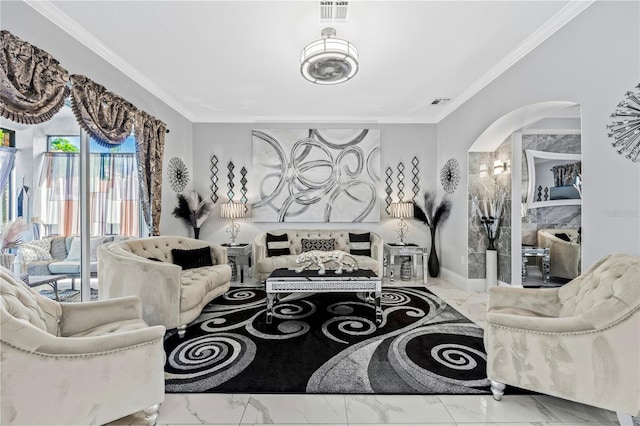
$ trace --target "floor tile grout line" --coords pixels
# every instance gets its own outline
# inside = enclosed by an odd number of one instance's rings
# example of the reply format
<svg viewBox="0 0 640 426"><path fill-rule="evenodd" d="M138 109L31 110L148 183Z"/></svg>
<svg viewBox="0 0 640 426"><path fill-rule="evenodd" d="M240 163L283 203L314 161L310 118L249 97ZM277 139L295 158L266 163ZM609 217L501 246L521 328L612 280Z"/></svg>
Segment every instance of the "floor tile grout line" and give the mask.
<svg viewBox="0 0 640 426"><path fill-rule="evenodd" d="M249 398L248 396L242 415L241 414L240 419L237 424L239 426L243 424L242 421L246 412L251 399L253 395L254 394L249 394Z"/></svg>

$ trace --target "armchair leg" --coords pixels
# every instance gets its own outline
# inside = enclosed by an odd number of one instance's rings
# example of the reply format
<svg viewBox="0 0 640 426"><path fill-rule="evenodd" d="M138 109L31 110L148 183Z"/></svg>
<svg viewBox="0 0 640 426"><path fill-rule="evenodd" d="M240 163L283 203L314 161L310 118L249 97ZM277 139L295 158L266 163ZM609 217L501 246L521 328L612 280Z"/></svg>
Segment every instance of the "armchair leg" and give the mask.
<svg viewBox="0 0 640 426"><path fill-rule="evenodd" d="M185 324L186 325L181 325L177 327L178 334L180 338L184 338L186 331L187 325Z"/></svg>
<svg viewBox="0 0 640 426"><path fill-rule="evenodd" d="M493 397L496 401L500 401L504 393L506 386L505 384L492 380L490 380L491 386L491 391L493 395Z"/></svg>
<svg viewBox="0 0 640 426"><path fill-rule="evenodd" d="M154 405L143 410L143 411L145 415L145 420L148 424L150 426L155 426L159 413L160 404L156 404Z"/></svg>

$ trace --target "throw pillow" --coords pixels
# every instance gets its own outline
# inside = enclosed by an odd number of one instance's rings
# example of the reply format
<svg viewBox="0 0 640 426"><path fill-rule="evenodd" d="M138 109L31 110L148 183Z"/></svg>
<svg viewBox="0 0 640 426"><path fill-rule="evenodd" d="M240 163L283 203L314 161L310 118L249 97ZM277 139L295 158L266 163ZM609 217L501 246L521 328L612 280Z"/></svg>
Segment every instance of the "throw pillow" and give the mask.
<svg viewBox="0 0 640 426"><path fill-rule="evenodd" d="M24 262L32 262L40 260L53 260L50 252L51 244L51 239L45 239L43 240L36 240L20 244L17 252L17 256L21 256Z"/></svg>
<svg viewBox="0 0 640 426"><path fill-rule="evenodd" d="M570 242L570 237L565 233L555 233L555 236L560 239L564 241Z"/></svg>
<svg viewBox="0 0 640 426"><path fill-rule="evenodd" d="M370 238L370 233L357 234L349 233L350 249L350 254L355 255L372 256Z"/></svg>
<svg viewBox="0 0 640 426"><path fill-rule="evenodd" d="M51 244L51 248L50 252L53 259L62 260L67 257L66 237L62 236L58 236L50 238Z"/></svg>
<svg viewBox="0 0 640 426"><path fill-rule="evenodd" d="M334 250L335 246L335 241L334 237L329 239L301 239L302 252L306 252L314 250L329 251Z"/></svg>
<svg viewBox="0 0 640 426"><path fill-rule="evenodd" d="M70 261L80 261L81 259L81 241L79 237L74 237L70 245L69 250L67 256L65 260Z"/></svg>
<svg viewBox="0 0 640 426"><path fill-rule="evenodd" d="M274 256L287 255L291 254L288 239L288 234L274 235L267 233L266 239L267 245L267 255L270 257Z"/></svg>
<svg viewBox="0 0 640 426"><path fill-rule="evenodd" d="M213 266L214 264L209 246L196 249L172 249L171 251L173 259L173 263L182 267L182 269L190 269L208 266Z"/></svg>

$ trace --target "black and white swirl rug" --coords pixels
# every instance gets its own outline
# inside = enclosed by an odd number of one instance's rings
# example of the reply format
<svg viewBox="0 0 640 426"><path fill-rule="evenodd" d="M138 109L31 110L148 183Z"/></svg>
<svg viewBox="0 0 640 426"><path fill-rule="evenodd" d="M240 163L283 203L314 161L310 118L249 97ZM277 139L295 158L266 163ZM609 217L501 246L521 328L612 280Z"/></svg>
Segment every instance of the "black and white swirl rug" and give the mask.
<svg viewBox="0 0 640 426"><path fill-rule="evenodd" d="M483 344L483 330L430 292L420 288L384 288L382 299L383 322L376 326L373 307L364 293L333 293L291 294L281 299L274 309L274 320L270 326L265 323L266 295L261 288L234 288L208 305L198 319L189 325L184 340L171 331L165 338L166 361L165 372L167 392L277 393L485 394L490 393L486 371L486 356Z"/></svg>

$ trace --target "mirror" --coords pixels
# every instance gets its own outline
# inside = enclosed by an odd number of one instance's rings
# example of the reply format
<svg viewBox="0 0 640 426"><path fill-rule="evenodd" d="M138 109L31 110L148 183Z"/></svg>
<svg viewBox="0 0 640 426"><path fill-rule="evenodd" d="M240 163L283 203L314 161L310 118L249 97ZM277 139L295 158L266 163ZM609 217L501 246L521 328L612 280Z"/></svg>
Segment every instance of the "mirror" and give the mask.
<svg viewBox="0 0 640 426"><path fill-rule="evenodd" d="M528 177L527 208L533 208L568 205L581 205L581 155L531 150L526 150ZM573 185L577 185L580 189Z"/></svg>

